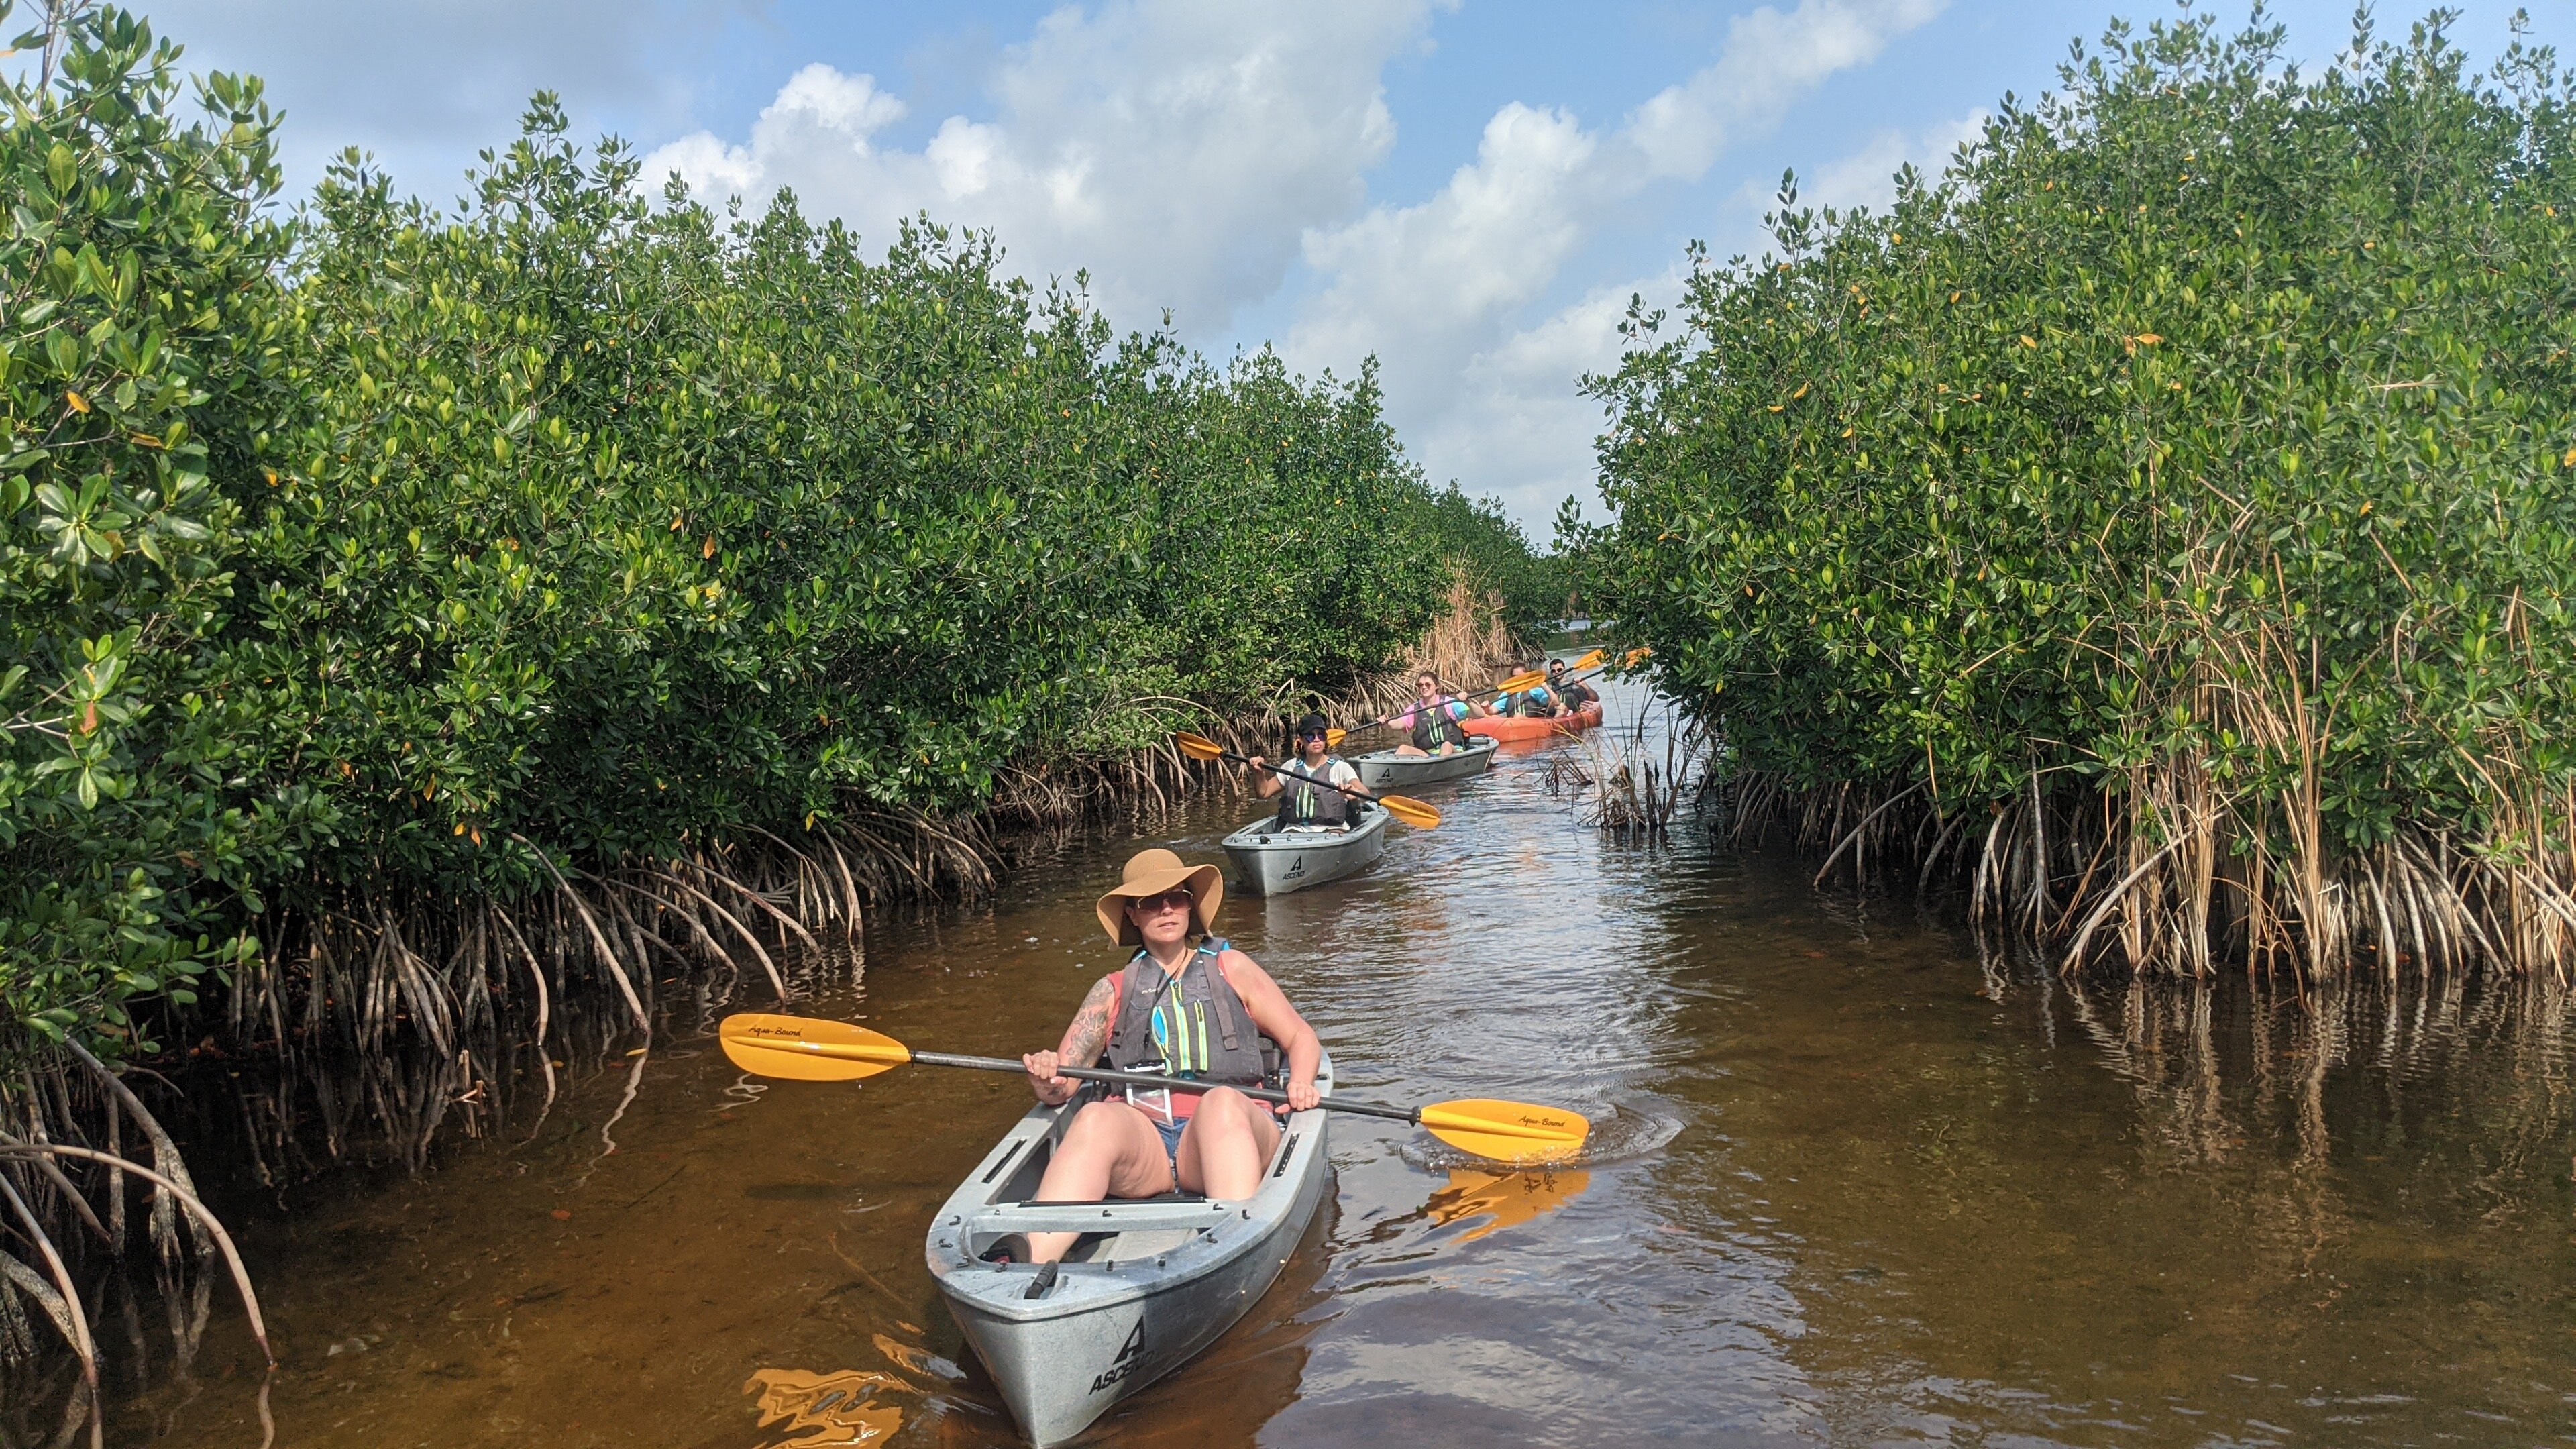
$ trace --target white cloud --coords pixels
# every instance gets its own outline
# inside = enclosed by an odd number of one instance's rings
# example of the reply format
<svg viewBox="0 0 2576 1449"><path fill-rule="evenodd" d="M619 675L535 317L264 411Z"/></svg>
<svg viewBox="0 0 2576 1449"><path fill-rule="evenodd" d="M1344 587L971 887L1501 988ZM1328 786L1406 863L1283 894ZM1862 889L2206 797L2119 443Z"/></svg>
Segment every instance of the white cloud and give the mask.
<svg viewBox="0 0 2576 1449"><path fill-rule="evenodd" d="M1727 146L1749 132L1767 130L1798 97L1834 74L1875 61L1890 40L1935 18L1948 0L1805 0L1788 15L1766 6L1735 19L1718 61L1648 100L1628 119L1624 137L1637 149L1649 174L1661 178L1697 179Z"/></svg>
<svg viewBox="0 0 2576 1449"><path fill-rule="evenodd" d="M1964 116L1911 133L1898 129L1881 130L1859 150L1830 163L1801 185L1802 204L1848 209L1863 206L1878 210L1889 206L1896 197L1896 175L1903 166L1912 165L1929 178L1937 177L1958 147L1982 136L1990 114L1979 107Z"/></svg>
<svg viewBox="0 0 2576 1449"><path fill-rule="evenodd" d="M1648 100L1608 135L1585 131L1572 115L1509 103L1488 122L1476 158L1426 202L1376 209L1341 227L1316 230L1305 239L1305 257L1325 282L1301 310L1284 350L1302 368L1347 371L1370 353L1383 359L1390 416L1434 478L1460 477L1474 491L1495 491L1524 520L1543 519L1566 492L1587 492L1597 409L1572 391L1578 374L1616 363L1615 325L1633 288L1603 290L1532 324L1524 316L1625 201L1658 184L1697 182L1727 147L1775 126L1791 105L1828 77L1874 60L1894 38L1933 19L1947 0L1804 0L1787 14L1767 6L1737 18L1713 63ZM1669 280L1647 285L1663 296L1679 289Z"/></svg>
<svg viewBox="0 0 2576 1449"><path fill-rule="evenodd" d="M925 210L941 222L994 228L1020 270L1037 278L1085 269L1113 319L1143 326L1167 307L1193 336L1219 335L1237 308L1275 293L1296 258L1301 235L1354 214L1365 201L1364 174L1383 157L1395 137L1378 78L1388 59L1422 41L1431 1L1310 0L1299 5L1204 5L1191 0L1114 0L1089 13L1069 7L1046 17L1028 42L1009 51L991 78L991 118L946 117L918 150L882 145L880 133L903 113L870 79L811 65L791 79L739 144L700 131L647 156L648 177L678 170L703 197L739 193L756 202L784 185L811 211L843 216L882 242L900 219Z"/></svg>
<svg viewBox="0 0 2576 1449"><path fill-rule="evenodd" d="M1602 406L1576 389L1578 377L1616 368L1625 341L1616 331L1634 297L1643 296L1650 306L1678 297L1682 282L1677 273L1599 290L1467 358L1456 374L1456 400L1406 438L1436 479L1459 478L1471 492L1496 494L1541 547L1547 544L1556 503L1568 495L1591 500L1596 476L1594 440L1603 422Z"/></svg>
<svg viewBox="0 0 2576 1449"><path fill-rule="evenodd" d="M1511 103L1486 124L1476 162L1460 168L1433 199L1410 208L1378 208L1341 230L1311 232L1304 243L1307 262L1333 279L1329 290L1309 307L1291 337L1290 355L1349 366L1372 351L1393 365L1449 363L1485 319L1524 303L1549 285L1586 236L1580 205L1593 187L1590 167L1599 145L1569 115Z"/></svg>

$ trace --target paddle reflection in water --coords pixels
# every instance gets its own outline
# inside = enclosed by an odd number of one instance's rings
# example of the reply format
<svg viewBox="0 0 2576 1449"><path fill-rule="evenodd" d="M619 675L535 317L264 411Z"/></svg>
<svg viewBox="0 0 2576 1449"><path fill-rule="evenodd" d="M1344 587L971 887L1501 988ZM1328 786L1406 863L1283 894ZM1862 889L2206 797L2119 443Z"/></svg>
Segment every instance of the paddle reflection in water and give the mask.
<svg viewBox="0 0 2576 1449"><path fill-rule="evenodd" d="M828 1446L868 1444L890 1436L903 1422L899 1409L874 1402L876 1393L899 1382L881 1373L850 1370L819 1374L795 1369L760 1369L744 1386L745 1394L757 1394L756 1410L760 1429L783 1428L784 1437L766 1442L762 1449L824 1449Z"/></svg>
<svg viewBox="0 0 2576 1449"><path fill-rule="evenodd" d="M1448 1186L1431 1197L1423 1209L1433 1222L1446 1226L1463 1222L1471 1224L1454 1240L1463 1244L1528 1221L1559 1208L1587 1190L1590 1175L1583 1170L1542 1168L1495 1174L1468 1169L1451 1169Z"/></svg>

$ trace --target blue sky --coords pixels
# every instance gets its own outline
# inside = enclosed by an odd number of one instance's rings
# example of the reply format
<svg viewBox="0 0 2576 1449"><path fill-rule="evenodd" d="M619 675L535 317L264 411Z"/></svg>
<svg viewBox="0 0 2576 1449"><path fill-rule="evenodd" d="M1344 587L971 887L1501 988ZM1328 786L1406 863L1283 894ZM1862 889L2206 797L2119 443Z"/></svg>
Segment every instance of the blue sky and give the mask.
<svg viewBox="0 0 2576 1449"><path fill-rule="evenodd" d="M1150 326L1166 308L1185 337L1215 355L1272 342L1310 373L1379 357L1392 420L1432 476L1499 497L1542 543L1558 499L1592 500L1591 445L1600 414L1575 392L1578 375L1616 360L1615 322L1631 294L1670 298L1685 241L1704 238L1721 254L1760 246L1759 214L1784 167L1798 169L1811 200L1872 201L1898 163L1936 164L2001 96L2048 90L2073 37L2094 38L2113 14L2144 21L2174 14L2173 0L1771 0L1770 5L1614 0L1575 5L1479 0L1102 0L1078 5L765 0L165 0L141 7L202 66L256 72L286 111L291 188L303 190L343 145L363 146L421 195L448 198L479 148L507 141L530 90L559 90L582 132L620 134L713 199L793 187L810 213L839 213L877 239L911 211L995 229L1017 264L1039 278L1085 268L1116 322ZM2272 6L2297 57L2321 63L2350 36L2349 0L2291 0ZM2467 3L2453 38L2480 58L2503 47L2514 5ZM2576 52L2576 0L2529 0L2536 37ZM2381 9L2382 33L2399 35L2421 10Z"/></svg>

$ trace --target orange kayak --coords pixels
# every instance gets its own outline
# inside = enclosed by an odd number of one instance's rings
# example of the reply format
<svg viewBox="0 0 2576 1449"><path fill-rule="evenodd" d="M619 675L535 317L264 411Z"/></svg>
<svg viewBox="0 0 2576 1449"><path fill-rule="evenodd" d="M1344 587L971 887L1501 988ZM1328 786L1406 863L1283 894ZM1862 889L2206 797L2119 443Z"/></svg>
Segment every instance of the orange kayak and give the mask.
<svg viewBox="0 0 2576 1449"><path fill-rule="evenodd" d="M1461 723L1461 729L1468 734L1506 741L1531 740L1578 733L1599 724L1603 718L1601 706L1595 702L1574 715L1551 718L1508 717L1470 719Z"/></svg>

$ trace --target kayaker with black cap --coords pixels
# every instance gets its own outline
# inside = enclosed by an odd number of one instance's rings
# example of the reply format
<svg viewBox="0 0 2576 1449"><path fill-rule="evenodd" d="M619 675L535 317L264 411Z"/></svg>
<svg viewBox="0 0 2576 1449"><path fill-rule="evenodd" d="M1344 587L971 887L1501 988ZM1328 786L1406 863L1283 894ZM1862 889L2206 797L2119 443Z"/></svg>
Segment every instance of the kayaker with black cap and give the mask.
<svg viewBox="0 0 2576 1449"><path fill-rule="evenodd" d="M1362 782L1358 769L1330 752L1327 719L1317 712L1303 716L1294 727L1297 756L1276 772L1262 756L1253 756L1245 763L1257 779L1256 792L1261 798L1282 797L1275 825L1280 832L1349 829L1359 811L1369 807L1344 790L1363 796L1373 794Z"/></svg>
<svg viewBox="0 0 2576 1449"><path fill-rule="evenodd" d="M1265 1082L1265 1045L1283 1056L1288 1110L1310 1110L1320 1098L1314 1079L1322 1055L1317 1035L1258 964L1212 932L1223 898L1223 877L1214 865L1186 865L1169 850L1155 848L1131 856L1120 884L1099 898L1095 914L1113 941L1136 949L1126 966L1095 983L1055 1049L1022 1057L1037 1099L1053 1106L1072 1099L1080 1084L1056 1075L1059 1066L1091 1067L1105 1056L1113 1069L1183 1077L1209 1084L1203 1092L1125 1089L1124 1095L1083 1105L1068 1127L1044 1174L1035 1201L1058 1202L1150 1197L1176 1190L1227 1201L1253 1198L1280 1136L1274 1111L1231 1089ZM1040 1232L1026 1239L1031 1262L1060 1260L1078 1235Z"/></svg>
<svg viewBox="0 0 2576 1449"><path fill-rule="evenodd" d="M1426 669L1417 676L1417 699L1406 711L1393 717L1391 723L1408 731L1408 737L1396 746L1395 753L1408 756L1450 755L1471 743L1459 722L1480 715L1481 707L1440 690L1437 676Z"/></svg>

